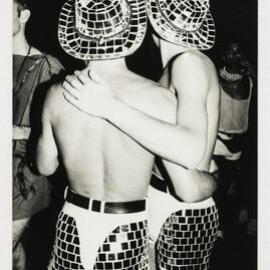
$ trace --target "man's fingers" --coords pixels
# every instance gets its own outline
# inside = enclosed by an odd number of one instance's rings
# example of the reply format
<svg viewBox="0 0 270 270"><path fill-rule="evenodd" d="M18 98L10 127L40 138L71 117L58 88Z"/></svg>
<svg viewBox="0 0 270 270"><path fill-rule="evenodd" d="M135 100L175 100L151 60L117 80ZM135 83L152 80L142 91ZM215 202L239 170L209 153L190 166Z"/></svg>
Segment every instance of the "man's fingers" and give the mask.
<svg viewBox="0 0 270 270"><path fill-rule="evenodd" d="M89 70L88 72L88 76L94 81L101 84L107 84L107 82L100 77L97 73L92 70Z"/></svg>
<svg viewBox="0 0 270 270"><path fill-rule="evenodd" d="M67 93L64 92L63 94L65 99L66 99L66 101L75 107L80 111L84 113L88 113L86 112L82 109L82 105L80 101L81 100L78 100L73 97Z"/></svg>
<svg viewBox="0 0 270 270"><path fill-rule="evenodd" d="M79 75L76 75L79 80L84 84L89 83L90 80L89 77L88 77L81 73L77 74Z"/></svg>
<svg viewBox="0 0 270 270"><path fill-rule="evenodd" d="M73 98L78 99L80 95L79 96L79 91L77 90L67 82L65 80L62 85L67 94L71 95ZM65 92L64 93L65 95Z"/></svg>
<svg viewBox="0 0 270 270"><path fill-rule="evenodd" d="M63 95L66 100L71 104L77 107L78 109L79 107L79 100L75 98L71 95L65 92L64 91Z"/></svg>
<svg viewBox="0 0 270 270"><path fill-rule="evenodd" d="M75 73L74 74L77 78L82 84L87 84L85 83L89 82L89 77L84 74L81 72L77 70L73 72Z"/></svg>
<svg viewBox="0 0 270 270"><path fill-rule="evenodd" d="M83 84L80 81L76 76L72 75L70 76L69 74L67 77L66 75L65 82L66 80L69 84L75 88L80 89Z"/></svg>

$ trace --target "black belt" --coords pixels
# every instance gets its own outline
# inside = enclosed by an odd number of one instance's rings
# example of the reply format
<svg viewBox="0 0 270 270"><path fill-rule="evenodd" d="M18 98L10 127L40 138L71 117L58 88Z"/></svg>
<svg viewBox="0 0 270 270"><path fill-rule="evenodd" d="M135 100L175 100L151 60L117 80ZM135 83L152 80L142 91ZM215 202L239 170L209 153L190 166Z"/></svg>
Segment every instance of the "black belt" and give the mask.
<svg viewBox="0 0 270 270"><path fill-rule="evenodd" d="M162 192L167 193L168 191L168 186L165 180L164 180L159 177L154 173L152 173L151 182L150 180L150 185L154 188Z"/></svg>
<svg viewBox="0 0 270 270"><path fill-rule="evenodd" d="M65 191L65 193L64 197L66 201L71 203L82 208L97 212L103 213L114 214L123 214L140 212L145 210L146 208L146 201L145 199L141 200L124 202L109 202L101 201L85 197L79 194L74 192L69 188L67 187Z"/></svg>

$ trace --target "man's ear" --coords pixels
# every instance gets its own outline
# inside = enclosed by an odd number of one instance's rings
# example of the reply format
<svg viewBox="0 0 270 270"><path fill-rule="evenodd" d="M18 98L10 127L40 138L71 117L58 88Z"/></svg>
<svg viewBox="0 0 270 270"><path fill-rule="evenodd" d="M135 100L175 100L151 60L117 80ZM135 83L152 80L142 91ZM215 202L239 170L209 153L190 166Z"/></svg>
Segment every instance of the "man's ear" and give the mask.
<svg viewBox="0 0 270 270"><path fill-rule="evenodd" d="M31 14L30 10L26 9L24 11L23 9L20 13L20 21L23 25L24 24L29 20Z"/></svg>

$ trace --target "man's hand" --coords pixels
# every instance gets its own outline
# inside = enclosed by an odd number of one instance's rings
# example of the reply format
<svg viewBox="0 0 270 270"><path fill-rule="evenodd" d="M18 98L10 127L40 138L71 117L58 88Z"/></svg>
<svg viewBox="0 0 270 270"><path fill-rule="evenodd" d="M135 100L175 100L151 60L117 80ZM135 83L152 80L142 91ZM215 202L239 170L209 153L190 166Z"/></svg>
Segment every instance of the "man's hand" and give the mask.
<svg viewBox="0 0 270 270"><path fill-rule="evenodd" d="M110 105L114 98L113 92L107 83L100 78L96 73L91 70L89 70L86 75L81 72L75 71L74 75L70 76L67 76L63 84L65 91L63 94L66 100L80 110L84 112L93 116L99 117L106 118L106 113Z"/></svg>
<svg viewBox="0 0 270 270"><path fill-rule="evenodd" d="M31 128L29 127L13 125L12 138L14 140L25 140L29 139L30 134L31 130Z"/></svg>

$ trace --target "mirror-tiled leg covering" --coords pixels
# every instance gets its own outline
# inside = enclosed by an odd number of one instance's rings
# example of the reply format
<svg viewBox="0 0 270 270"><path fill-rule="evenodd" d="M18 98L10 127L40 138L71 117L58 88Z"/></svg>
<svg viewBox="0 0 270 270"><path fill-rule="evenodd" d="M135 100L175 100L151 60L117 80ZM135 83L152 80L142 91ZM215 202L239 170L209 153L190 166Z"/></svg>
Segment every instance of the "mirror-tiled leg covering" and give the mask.
<svg viewBox="0 0 270 270"><path fill-rule="evenodd" d="M162 226L157 243L157 258L160 269L173 270L205 270L209 269L209 259L217 237L217 232L219 223L218 218L218 213L215 205L206 208L198 209L186 209L175 212L169 216Z"/></svg>
<svg viewBox="0 0 270 270"><path fill-rule="evenodd" d="M81 196L72 191L68 190L65 203L62 210L59 215L56 227L56 236L52 254L52 257L47 270L111 270L117 269L134 270L149 270L148 248L149 234L146 207L146 200L142 200L129 202L103 202Z"/></svg>
<svg viewBox="0 0 270 270"><path fill-rule="evenodd" d="M56 238L52 258L49 269L52 270L57 270L76 269L85 270L82 264L80 256L80 242L78 232L76 225L76 222L74 218L62 212L61 212L58 218L58 221L56 227Z"/></svg>
<svg viewBox="0 0 270 270"><path fill-rule="evenodd" d="M123 269L132 270L148 270L148 252L147 248L148 244L148 236L147 221L138 222L119 226L107 237L102 245L99 249L95 264L93 268L95 270ZM54 251L54 266L50 269L57 270L72 270L79 269L83 270L85 269L81 262L80 253L80 243L75 220L62 212L59 217L57 225L57 240Z"/></svg>
<svg viewBox="0 0 270 270"><path fill-rule="evenodd" d="M122 225L118 227L108 236L100 249L99 248L98 254L94 268L95 270L112 269L140 270L148 270L148 240L147 221L140 221L142 222L133 223L126 225Z"/></svg>

